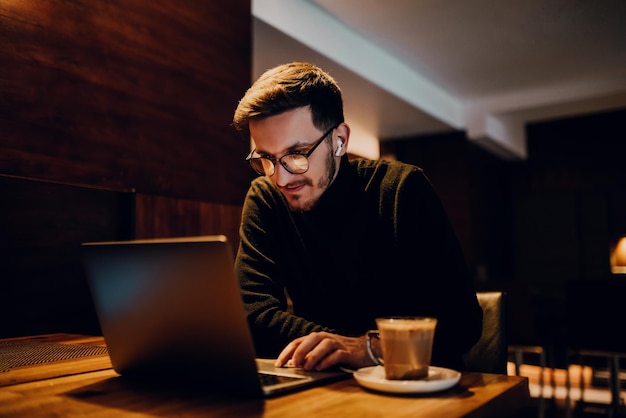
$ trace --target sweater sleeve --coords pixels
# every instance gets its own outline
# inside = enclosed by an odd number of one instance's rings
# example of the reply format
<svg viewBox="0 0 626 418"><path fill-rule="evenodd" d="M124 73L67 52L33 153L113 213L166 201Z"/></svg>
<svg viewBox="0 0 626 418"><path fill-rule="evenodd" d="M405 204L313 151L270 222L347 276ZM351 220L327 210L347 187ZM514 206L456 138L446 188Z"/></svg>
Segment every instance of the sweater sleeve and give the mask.
<svg viewBox="0 0 626 418"><path fill-rule="evenodd" d="M249 325L258 357L276 357L291 340L315 331L333 331L294 315L289 311L285 287L285 257L290 256L285 252L283 231L288 225L289 213L277 192L273 192L268 185L257 179L250 189L244 202L240 232L240 243L235 262L236 273L239 280Z"/></svg>

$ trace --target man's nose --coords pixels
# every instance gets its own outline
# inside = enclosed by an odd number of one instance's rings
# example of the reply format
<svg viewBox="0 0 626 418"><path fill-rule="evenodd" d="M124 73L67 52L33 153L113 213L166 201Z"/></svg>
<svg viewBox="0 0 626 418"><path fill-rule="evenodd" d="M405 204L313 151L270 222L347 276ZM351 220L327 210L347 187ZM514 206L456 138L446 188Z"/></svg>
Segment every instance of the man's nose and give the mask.
<svg viewBox="0 0 626 418"><path fill-rule="evenodd" d="M274 179L274 180L278 186L283 186L287 184L293 174L286 170L278 160L275 165L275 171L273 175Z"/></svg>

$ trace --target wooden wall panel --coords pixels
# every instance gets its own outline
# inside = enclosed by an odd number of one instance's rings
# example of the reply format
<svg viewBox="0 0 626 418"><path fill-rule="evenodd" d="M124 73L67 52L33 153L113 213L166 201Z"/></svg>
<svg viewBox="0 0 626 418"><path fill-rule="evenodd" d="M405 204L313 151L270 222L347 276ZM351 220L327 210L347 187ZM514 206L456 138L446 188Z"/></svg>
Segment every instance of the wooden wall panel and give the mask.
<svg viewBox="0 0 626 418"><path fill-rule="evenodd" d="M236 103L249 85L251 69L251 21L249 0L212 1L198 0L181 1L119 0L104 1L23 0L0 2L0 173L42 179L118 188L132 188L142 193L176 196L229 204L241 204L252 173L243 161L248 149L248 141L238 137L230 125Z"/></svg>
<svg viewBox="0 0 626 418"><path fill-rule="evenodd" d="M136 238L171 237L202 235L216 235L221 234L226 235L232 246L234 254L237 249L239 241L239 228L242 210L240 205L227 205L184 199L179 199L160 196L136 194L136 209L137 216L135 221L136 227L135 232Z"/></svg>
<svg viewBox="0 0 626 418"><path fill-rule="evenodd" d="M50 332L96 332L95 315L86 288L78 251L80 243L85 241L225 233L236 247L241 204L254 173L243 159L249 150L249 140L239 137L230 125L236 104L251 82L251 23L250 0L209 1L203 0L45 0L0 0L0 179L0 282L3 286L4 303L0 307L0 337Z"/></svg>

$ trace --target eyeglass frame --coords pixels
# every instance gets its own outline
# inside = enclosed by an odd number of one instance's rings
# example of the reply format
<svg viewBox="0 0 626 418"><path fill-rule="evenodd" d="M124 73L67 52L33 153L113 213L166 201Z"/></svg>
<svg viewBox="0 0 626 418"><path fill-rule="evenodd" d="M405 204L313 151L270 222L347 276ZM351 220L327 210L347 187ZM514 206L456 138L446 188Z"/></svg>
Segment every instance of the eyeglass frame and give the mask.
<svg viewBox="0 0 626 418"><path fill-rule="evenodd" d="M292 174L304 174L310 169L309 160L310 156L326 138L331 133L341 124L337 124L325 132L320 138L316 140L312 146L307 152L297 151L291 151L284 154L281 157L277 158L273 156L263 156L255 157L251 156L256 152L256 147L249 153L246 159L250 164L252 168L258 175L270 177L276 173L276 162L280 162L281 166L288 172ZM305 157L307 164L307 168L301 172L293 172L283 163L282 159L291 155L299 155ZM254 160L267 159L272 163L273 170L271 174L267 174L264 172L259 172L252 164L253 158Z"/></svg>

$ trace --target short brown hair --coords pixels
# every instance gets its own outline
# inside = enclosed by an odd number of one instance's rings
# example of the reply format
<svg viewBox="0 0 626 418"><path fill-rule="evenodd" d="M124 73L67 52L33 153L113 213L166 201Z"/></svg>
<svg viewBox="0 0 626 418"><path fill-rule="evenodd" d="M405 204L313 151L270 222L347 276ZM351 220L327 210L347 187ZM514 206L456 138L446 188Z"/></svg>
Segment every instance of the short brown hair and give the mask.
<svg viewBox="0 0 626 418"><path fill-rule="evenodd" d="M344 121L342 96L339 86L331 76L313 64L301 62L292 62L269 69L256 80L241 99L234 114L233 125L238 131L247 131L249 120L267 117L300 107L310 106L314 126L321 130L325 130Z"/></svg>

